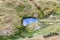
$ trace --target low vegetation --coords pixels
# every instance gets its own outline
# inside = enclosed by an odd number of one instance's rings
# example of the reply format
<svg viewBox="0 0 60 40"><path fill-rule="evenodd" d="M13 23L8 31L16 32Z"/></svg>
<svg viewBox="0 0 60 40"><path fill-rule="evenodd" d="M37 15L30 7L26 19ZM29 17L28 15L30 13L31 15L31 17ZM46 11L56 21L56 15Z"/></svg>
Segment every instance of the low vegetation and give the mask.
<svg viewBox="0 0 60 40"><path fill-rule="evenodd" d="M9 27L13 27L13 30L15 28L15 30L14 31L12 31L12 34L9 35L9 36L7 35L8 36L0 35L0 40L8 40L9 39L9 40L14 40L18 38L23 37L24 38L24 37L33 37L34 36L34 34L37 34L37 35L43 35L44 36L44 35L48 35L49 37L50 35L55 35L55 33L57 33L60 34L60 25L59 24L55 24L54 22L56 21L56 22L60 22L60 21L58 21L60 17L59 16L60 16L60 5L59 4L60 4L60 1L57 0L47 0L45 1L45 0L0 0L0 32L1 32L1 28L4 31L4 29L6 29L6 26L8 28L7 30L8 30L8 32L6 32L7 34L9 31L8 29L9 29ZM22 25L22 19L27 17L33 17L39 19L39 21L41 20L43 20L42 23L40 22L36 24L37 25L38 24L39 25L39 27L41 26L41 28L39 30L35 30L34 27L35 26L34 23L33 24L30 24L25 27ZM51 25L50 24L47 24L49 20L53 20L53 22L52 23L54 23L54 24ZM57 16L55 17L55 15L59 15L59 16ZM52 17L50 15L54 15ZM54 34L50 34L50 33L54 33ZM33 28L32 30L31 28ZM4 32L3 34L5 34ZM46 21L43 21L46 20ZM32 25L32 26L31 25ZM31 26L31 27L30 27ZM10 32L11 33L11 32Z"/></svg>

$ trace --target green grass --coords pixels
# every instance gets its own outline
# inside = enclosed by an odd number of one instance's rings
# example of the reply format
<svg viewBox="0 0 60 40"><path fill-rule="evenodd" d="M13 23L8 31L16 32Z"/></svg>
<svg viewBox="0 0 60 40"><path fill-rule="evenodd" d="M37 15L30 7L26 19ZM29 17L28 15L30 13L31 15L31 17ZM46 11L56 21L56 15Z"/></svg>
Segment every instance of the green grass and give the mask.
<svg viewBox="0 0 60 40"><path fill-rule="evenodd" d="M60 25L53 25L49 26L45 28L41 28L40 30L31 32L27 32L25 33L25 37L33 37L35 35L33 34L42 35L44 36L45 35L49 35L50 33L58 33L59 35L60 31ZM54 35L55 34L53 34L53 35Z"/></svg>
<svg viewBox="0 0 60 40"><path fill-rule="evenodd" d="M52 33L55 32L60 33L60 25L51 25L53 26L48 26L50 27L40 29L40 32L39 30L38 34L43 35L44 35L48 34L52 32Z"/></svg>
<svg viewBox="0 0 60 40"><path fill-rule="evenodd" d="M13 26L17 28L17 30L14 35L10 35L10 36L0 36L0 40L14 40L21 37L31 37L34 36L35 33L37 33L38 35L46 35L54 32L60 33L60 25L50 25L48 26L46 25L46 22L45 25L43 24L43 27L40 30L37 31L33 31L33 32L27 32L28 30L27 31L23 29L23 27L22 24L19 23L22 23L19 21L15 23L13 25L15 24L15 26ZM6 7L6 8L12 8L12 9L15 9L16 11L12 11L12 12L15 12L15 14L19 14L17 16L19 16L19 18L18 18L15 16L15 17L17 20L21 19L22 20L23 17L30 17L30 16L33 17L34 14L34 12L32 11L33 9L31 10L32 7L35 7L29 4L30 3L26 4L26 5L22 4L17 7L15 7L12 5L12 3L7 3L6 5L2 5L4 8L3 8L2 7L0 8L1 10L0 11L4 12L4 13L7 13L5 12L5 9L4 9ZM39 10L39 8L36 8L35 10L38 10L38 12L36 11L37 14L40 15L38 16L38 19L46 18L50 16L47 14L47 15L42 14L44 13L44 9L42 13L41 10ZM53 9L54 12L59 15L60 14L60 7L54 7L55 4L53 6L51 6L51 9ZM27 10L26 12L23 12L24 8L26 8ZM11 11L8 10L6 10L8 12L10 13ZM44 6L41 7L43 9L43 8L46 8ZM25 3L27 0L25 0ZM45 27L45 25L47 26ZM16 13L16 12L18 12ZM20 12L22 12L20 13ZM1 21L1 19L0 20ZM47 7L47 6L46 6ZM30 10L31 10L31 11ZM1 14L1 13L0 13ZM11 13L12 14L12 13ZM0 25L1 25L1 24Z"/></svg>

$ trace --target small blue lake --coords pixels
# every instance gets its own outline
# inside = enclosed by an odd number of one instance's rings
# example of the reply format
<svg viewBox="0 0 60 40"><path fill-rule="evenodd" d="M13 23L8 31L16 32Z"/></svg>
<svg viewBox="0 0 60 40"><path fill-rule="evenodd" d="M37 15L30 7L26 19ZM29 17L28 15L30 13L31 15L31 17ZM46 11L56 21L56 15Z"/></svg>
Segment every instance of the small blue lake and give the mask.
<svg viewBox="0 0 60 40"><path fill-rule="evenodd" d="M26 18L24 19L23 20L23 26L26 26L32 23L40 21L36 18Z"/></svg>

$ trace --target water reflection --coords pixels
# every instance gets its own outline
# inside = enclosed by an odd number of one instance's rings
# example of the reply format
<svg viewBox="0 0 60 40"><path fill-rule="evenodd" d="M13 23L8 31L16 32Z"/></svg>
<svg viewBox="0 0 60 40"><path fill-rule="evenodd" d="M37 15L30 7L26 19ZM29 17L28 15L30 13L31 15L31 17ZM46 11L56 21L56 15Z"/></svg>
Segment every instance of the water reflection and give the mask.
<svg viewBox="0 0 60 40"><path fill-rule="evenodd" d="M26 18L24 19L23 20L23 26L26 26L32 23L40 21L36 18Z"/></svg>

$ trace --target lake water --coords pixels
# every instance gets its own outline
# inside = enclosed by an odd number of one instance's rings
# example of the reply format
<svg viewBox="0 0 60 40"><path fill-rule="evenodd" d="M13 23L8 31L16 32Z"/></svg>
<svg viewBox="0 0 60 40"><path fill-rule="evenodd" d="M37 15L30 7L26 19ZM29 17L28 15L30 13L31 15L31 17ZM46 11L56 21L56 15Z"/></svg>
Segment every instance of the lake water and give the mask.
<svg viewBox="0 0 60 40"><path fill-rule="evenodd" d="M26 26L32 23L40 21L36 18L26 18L24 19L23 20L23 26Z"/></svg>

